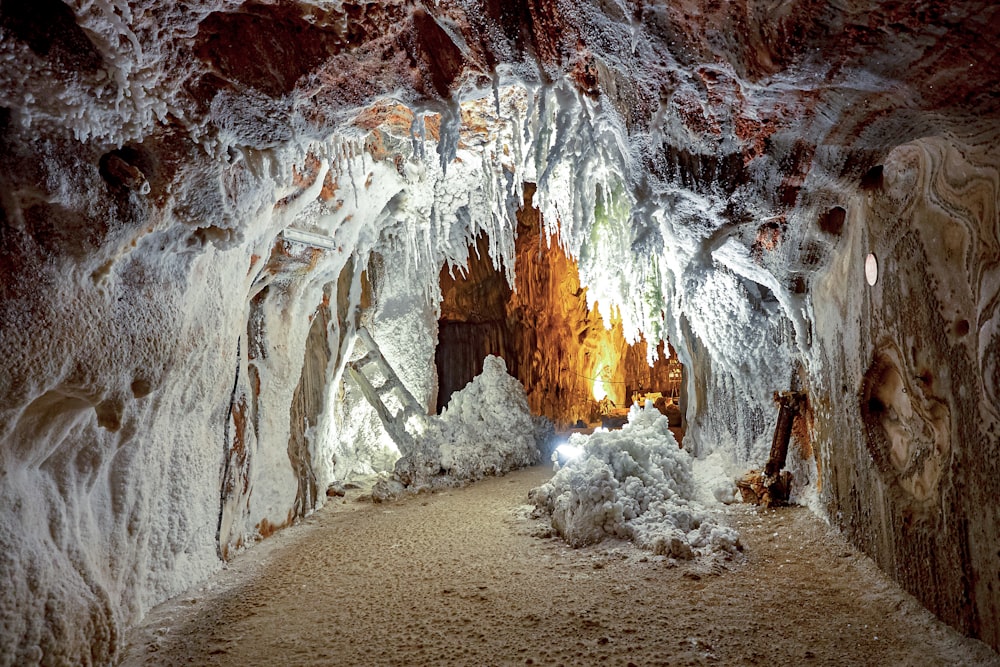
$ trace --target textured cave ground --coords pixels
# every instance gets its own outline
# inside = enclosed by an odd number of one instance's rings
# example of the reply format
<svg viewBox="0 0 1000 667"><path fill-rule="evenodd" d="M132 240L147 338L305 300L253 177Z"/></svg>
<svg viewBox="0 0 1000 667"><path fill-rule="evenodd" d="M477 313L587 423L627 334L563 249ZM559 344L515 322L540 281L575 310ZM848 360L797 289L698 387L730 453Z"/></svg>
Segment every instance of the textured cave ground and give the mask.
<svg viewBox="0 0 1000 667"><path fill-rule="evenodd" d="M215 666L264 664L303 665L354 664L383 665L617 664L654 665L1000 665L1000 658L987 647L948 628L879 572L874 564L802 507L765 511L746 506L730 506L724 519L740 529L745 547L742 559L674 563L614 540L576 551L549 535L544 522L527 518L526 490L550 478L551 470L540 466L454 490L416 496L386 506L356 502L357 490L232 562L217 578L158 607L129 636L122 667L198 664Z"/></svg>

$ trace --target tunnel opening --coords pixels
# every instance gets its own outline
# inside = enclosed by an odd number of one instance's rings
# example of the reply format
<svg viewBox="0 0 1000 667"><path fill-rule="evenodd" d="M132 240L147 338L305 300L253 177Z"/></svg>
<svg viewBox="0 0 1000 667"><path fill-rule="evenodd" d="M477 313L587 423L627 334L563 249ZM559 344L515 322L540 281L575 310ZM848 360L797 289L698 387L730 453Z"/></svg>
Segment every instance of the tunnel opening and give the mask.
<svg viewBox="0 0 1000 667"><path fill-rule="evenodd" d="M644 337L632 344L626 340L621 319L614 314L607 324L596 307L588 307L587 288L581 285L577 263L564 252L557 237L547 238L539 211L530 206L530 187L525 205L518 214L515 247L515 283L512 289L489 255L489 239L481 233L470 248L468 266L460 269L443 268L440 275L441 301L435 364L438 378L437 413L447 405L453 393L461 389L482 371L484 357L492 354L505 359L509 373L523 384L532 414L550 418L558 430L620 427L625 422L630 405L650 400L667 417L678 441L683 435L683 367L669 343L659 342L651 365Z"/></svg>

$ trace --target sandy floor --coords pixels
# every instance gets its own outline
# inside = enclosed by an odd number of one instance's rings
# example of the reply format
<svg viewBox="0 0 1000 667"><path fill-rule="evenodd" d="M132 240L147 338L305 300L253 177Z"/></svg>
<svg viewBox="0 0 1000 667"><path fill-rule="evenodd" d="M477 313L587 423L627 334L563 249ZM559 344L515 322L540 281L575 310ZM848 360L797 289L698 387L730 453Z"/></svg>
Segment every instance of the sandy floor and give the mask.
<svg viewBox="0 0 1000 667"><path fill-rule="evenodd" d="M538 467L452 491L416 496L390 506L338 501L238 558L210 584L157 607L131 635L123 665L537 665L1000 665L1000 657L982 644L963 638L939 622L877 572L872 563L834 535L806 509L794 508L765 512L742 506L730 508L728 519L740 528L745 546L744 562L674 564L616 542L576 551L545 535L545 525L524 516L527 491L550 477L550 469Z"/></svg>

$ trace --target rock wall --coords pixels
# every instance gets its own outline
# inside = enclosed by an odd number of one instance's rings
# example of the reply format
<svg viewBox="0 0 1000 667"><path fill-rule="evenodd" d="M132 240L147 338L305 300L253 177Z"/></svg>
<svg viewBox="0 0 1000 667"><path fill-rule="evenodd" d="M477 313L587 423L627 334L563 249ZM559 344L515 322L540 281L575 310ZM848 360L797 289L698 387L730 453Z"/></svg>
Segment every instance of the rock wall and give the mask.
<svg viewBox="0 0 1000 667"><path fill-rule="evenodd" d="M439 268L467 264L470 244L485 232L490 259L510 283L519 258L514 239L526 182L543 227L576 261L588 309L620 317L624 341L670 339L685 366L689 449L724 452L736 466L760 464L775 415L770 393L798 383L811 394L823 499L831 519L945 620L1000 647L996 609L997 285L996 137L1000 126L1000 8L993 3L769 2L714 3L496 2L282 3L124 1L83 4L6 0L0 8L0 342L0 578L0 664L110 663L126 629L153 604L210 575L231 553L304 512L331 476L387 457L376 428L349 431L357 404L340 381L359 316L365 274L383 300L369 310L376 333L423 401L435 403L434 353ZM863 257L874 251L883 273L872 288L863 282ZM524 362L544 387L553 368Z"/></svg>
<svg viewBox="0 0 1000 667"><path fill-rule="evenodd" d="M548 417L564 428L580 420L593 425L602 417L594 391L597 380L614 407L627 409L636 393L670 393L680 388L680 376L671 378L671 370L679 374L681 368L669 345L661 342L656 359L651 363L644 338L630 345L625 338L621 319L613 316L608 326L597 309L590 306L575 262L565 254L557 237L546 236L539 212L529 202L535 188L527 186L524 206L517 214L518 225L515 246L514 289L510 288L489 257L487 239L480 236L467 268L454 277L448 269L441 272L441 316L436 359L439 381L438 409L446 405L452 392L460 389L482 371L482 360L488 353L504 357L509 365L509 372L525 386L531 413Z"/></svg>
<svg viewBox="0 0 1000 667"><path fill-rule="evenodd" d="M143 182L136 189L104 173L111 159L88 145L5 127L0 318L0 349L9 361L0 372L0 437L3 441L0 489L5 509L0 520L3 574L1 664L106 664L118 650L122 630L152 605L204 579L233 553L315 507L317 491L329 481L328 467L311 457L319 447L312 427L320 421L331 370L327 361L339 352L325 337L337 335L322 291L337 269L310 270L316 249L294 248L267 231L282 212L251 213L241 206L229 207L199 180L219 168L189 147L150 141L130 159L143 165ZM206 208L193 224L180 220L186 197L191 204L206 199L222 208ZM220 231L234 209L246 214L238 239ZM250 200L270 183L256 173L241 190ZM168 162L189 158L170 176Z"/></svg>
<svg viewBox="0 0 1000 667"><path fill-rule="evenodd" d="M994 134L975 146L953 138L929 137L900 146L885 156L879 178L849 200L843 236L830 268L819 281L816 289L818 354L811 378L822 452L831 517L887 571L945 621L996 646L1000 643L1000 583L996 548L1000 526L998 471L1000 428L997 324L1000 319L1000 225L997 206L1000 170ZM877 260L878 270L874 286L865 281L865 260L870 252Z"/></svg>

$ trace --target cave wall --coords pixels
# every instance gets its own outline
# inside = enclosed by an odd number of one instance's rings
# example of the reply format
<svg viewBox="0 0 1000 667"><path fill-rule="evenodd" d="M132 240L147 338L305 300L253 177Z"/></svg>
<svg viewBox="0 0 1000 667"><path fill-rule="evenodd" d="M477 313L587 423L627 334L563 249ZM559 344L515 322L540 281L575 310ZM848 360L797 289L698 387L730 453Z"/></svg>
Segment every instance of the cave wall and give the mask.
<svg viewBox="0 0 1000 667"><path fill-rule="evenodd" d="M559 425L570 425L577 421L593 422L595 417L594 381L603 369L607 397L618 406L626 405L625 387L626 367L621 362L626 347L621 322L612 317L605 321L598 310L589 308L576 265L560 247L558 238L546 238L540 212L526 205L518 215L517 287L508 308L511 330L520 334L518 371L525 385L532 411L549 416Z"/></svg>
<svg viewBox="0 0 1000 667"><path fill-rule="evenodd" d="M392 457L372 416L340 381L358 321L364 271L376 251L388 259L377 279L393 283L374 323L379 338L421 396L434 405L433 348L439 267L466 265L470 244L484 231L490 257L514 281L516 213L529 182L542 225L576 260L587 303L607 322L617 312L625 341L670 339L687 370L688 448L699 454L718 450L738 466L757 465L766 456L774 414L771 393L799 382L811 395L823 496L830 518L940 616L997 647L995 471L997 374L995 138L1000 116L1000 9L993 3L760 2L730 3L529 2L509 9L498 3L163 3L146 0L82 4L5 0L0 9L0 355L0 502L0 573L11 585L0 591L0 664L111 663L126 628L155 603L210 575L233 552L293 518L331 475L371 469ZM891 270L872 290L863 282L859 257L873 249ZM283 239L290 227L316 235L322 246Z"/></svg>
<svg viewBox="0 0 1000 667"><path fill-rule="evenodd" d="M997 322L1000 317L1000 226L997 203L1000 168L994 134L975 146L953 138L929 137L897 147L885 157L880 176L849 200L843 237L833 262L816 289L818 357L811 379L818 401L816 429L821 436L830 515L883 568L946 622L995 646L1000 642L996 621L1000 607L1000 571L997 567L1000 430ZM868 252L878 259L877 283L869 286L863 269Z"/></svg>
<svg viewBox="0 0 1000 667"><path fill-rule="evenodd" d="M323 289L337 270L310 271L315 250L270 242L268 227L281 220L282 208L245 215L241 240L218 232L233 208L203 189L203 177L218 172L218 164L198 157L170 176L164 164L193 147L148 141L139 159L150 178L135 190L101 173L107 161L95 147L14 127L5 128L0 319L0 349L9 360L0 371L3 511L0 523L3 587L0 664L105 664L118 652L124 628L154 604L206 578L238 550L315 507L316 491L329 481L327 466L311 457L320 448L312 431L328 381L330 319ZM209 198L195 223L186 220L171 186L183 196ZM250 201L274 182L258 176L244 191ZM52 188L40 198L39 185Z"/></svg>
<svg viewBox="0 0 1000 667"><path fill-rule="evenodd" d="M529 405L534 413L546 415L561 425L570 425L579 420L592 423L599 418L593 392L595 381L599 376L610 401L619 409L630 407L634 391L666 391L670 384L669 374L670 348L651 362L646 340L627 341L622 321L613 311L606 320L595 303L588 299L587 287L582 285L576 262L561 248L559 236L547 237L540 212L528 204L535 188L527 187L525 205L518 213L515 276L515 287L507 306L507 324L514 340L515 374L526 387Z"/></svg>
<svg viewBox="0 0 1000 667"><path fill-rule="evenodd" d="M490 354L504 358L510 374L518 378L517 360L507 322L507 306L512 290L503 273L497 270L489 253L489 240L484 236L479 236L470 251L468 266L454 270L444 266L441 272L440 284L441 297L435 363L438 377L437 414L445 407L454 392L460 390L481 372L484 358Z"/></svg>

